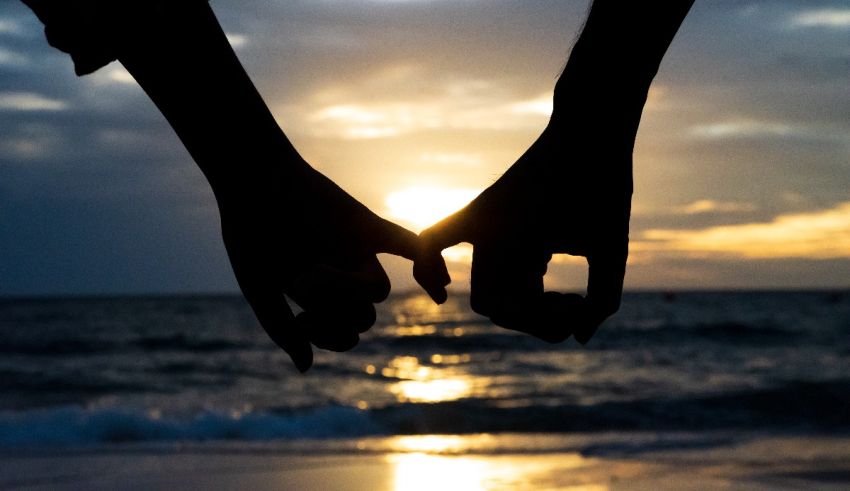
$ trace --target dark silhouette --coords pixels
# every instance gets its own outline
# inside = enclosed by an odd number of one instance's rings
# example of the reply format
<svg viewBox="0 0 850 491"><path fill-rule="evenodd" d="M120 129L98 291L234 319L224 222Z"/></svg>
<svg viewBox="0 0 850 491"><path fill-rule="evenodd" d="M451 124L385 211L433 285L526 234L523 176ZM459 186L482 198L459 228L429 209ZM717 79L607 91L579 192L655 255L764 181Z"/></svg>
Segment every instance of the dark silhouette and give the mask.
<svg viewBox="0 0 850 491"><path fill-rule="evenodd" d="M116 59L128 69L166 118L210 182L220 208L223 238L239 285L265 330L289 355L302 373L313 363L311 346L341 351L352 348L375 320L374 304L387 297L391 285L375 254L383 251L415 260L414 276L438 304L445 301L449 276L439 251L463 240L475 245L472 272L472 307L498 324L557 343L572 335L586 343L599 324L619 307L627 254L633 144L647 92L661 59L694 0L634 2L596 0L555 91L555 108L549 126L525 155L466 208L418 236L379 217L308 165L282 132L235 55L209 5L201 0L128 2L97 0L23 0L43 20L49 44L71 54L77 74L87 74ZM587 256L590 270L587 296L544 292L542 279L553 252ZM287 294L305 310L295 317L283 294Z"/></svg>
<svg viewBox="0 0 850 491"><path fill-rule="evenodd" d="M632 2L613 0L596 0L555 89L553 115L542 135L506 173L465 208L421 233L428 252L414 265L414 275L437 303L446 300L445 288L430 289L429 285L450 283L438 251L461 242L473 243L471 307L500 326L525 332L551 342L560 342L572 335L581 343L587 342L603 320L619 310L628 251L628 229L632 188L632 153L642 111L652 81L666 51L694 0ZM543 280L550 258L556 253L584 256L589 262L587 296L544 291Z"/></svg>
<svg viewBox="0 0 850 491"><path fill-rule="evenodd" d="M167 119L212 186L220 211L224 242L240 288L269 336L288 353L300 371L306 371L312 363L311 343L320 348L344 352L357 344L360 334L375 322L374 303L384 300L390 292L390 282L375 254L383 251L415 260L420 242L414 233L380 218L317 171L310 167L286 138L238 60L207 2L152 2L167 15L153 8L116 2L90 2L91 11L75 7L76 2L25 0L45 23L50 44L71 54L78 74L88 73L117 58L129 71ZM283 295L289 295L304 311L295 317Z"/></svg>

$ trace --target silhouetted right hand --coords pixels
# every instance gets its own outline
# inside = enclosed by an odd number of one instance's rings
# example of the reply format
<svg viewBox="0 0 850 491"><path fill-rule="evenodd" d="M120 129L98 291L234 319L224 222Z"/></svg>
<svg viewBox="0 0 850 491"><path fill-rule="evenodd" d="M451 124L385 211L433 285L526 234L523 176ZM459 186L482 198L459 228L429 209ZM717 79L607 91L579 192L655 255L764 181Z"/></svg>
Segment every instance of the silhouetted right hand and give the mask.
<svg viewBox="0 0 850 491"><path fill-rule="evenodd" d="M631 147L605 141L605 133L577 125L569 127L550 124L537 141L502 177L463 209L420 233L425 251L414 266L414 275L438 303L446 299L445 285L451 282L439 251L462 242L474 244L471 277L471 305L473 310L488 317L497 325L531 334L550 342L560 342L574 334L579 342L586 343L602 321L619 309L628 248L628 226L632 188L631 171ZM587 296L544 291L543 280L548 263L555 252L587 257L589 265Z"/></svg>

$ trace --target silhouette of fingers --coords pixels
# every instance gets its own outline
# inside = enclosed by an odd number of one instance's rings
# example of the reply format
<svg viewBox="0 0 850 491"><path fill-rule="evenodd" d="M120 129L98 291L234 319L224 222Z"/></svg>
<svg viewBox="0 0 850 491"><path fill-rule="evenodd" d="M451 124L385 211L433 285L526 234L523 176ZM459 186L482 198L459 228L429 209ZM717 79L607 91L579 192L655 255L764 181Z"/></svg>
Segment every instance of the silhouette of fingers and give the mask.
<svg viewBox="0 0 850 491"><path fill-rule="evenodd" d="M375 307L369 302L350 302L331 310L320 310L304 311L298 315L298 320L307 334L309 341L319 348L339 352L348 351L357 345L359 341L359 332L364 332L374 323L376 316Z"/></svg>
<svg viewBox="0 0 850 491"><path fill-rule="evenodd" d="M420 237L424 246L430 249L436 249L441 250L458 244L462 242L471 242L473 238L473 231L467 226L472 220L471 215L471 207L468 206L463 209L443 219L420 233Z"/></svg>
<svg viewBox="0 0 850 491"><path fill-rule="evenodd" d="M485 245L477 245L474 249L471 271L471 290L470 301L472 309L479 314L491 317L495 315L502 321L514 322L514 316L519 316L533 298L541 296L543 292L542 275L535 275L519 264L522 255L517 251L508 251Z"/></svg>
<svg viewBox="0 0 850 491"><path fill-rule="evenodd" d="M390 288L389 279L375 256L370 255L361 259L351 267L344 269L324 264L317 264L309 267L290 283L287 292L300 306L306 310L330 307L336 303L348 301L354 299L370 302L381 302L388 296Z"/></svg>
<svg viewBox="0 0 850 491"><path fill-rule="evenodd" d="M576 340L583 344L587 343L604 320L612 315L620 308L628 250L627 244L618 250L613 249L600 253L589 255L588 260L589 267L587 297L587 321L581 330L577 330L575 334Z"/></svg>
<svg viewBox="0 0 850 491"><path fill-rule="evenodd" d="M364 282L370 286L369 300L374 303L379 303L384 301L389 296L391 289L391 283L383 267L377 257L373 255L367 255L361 262L359 266L361 274L360 276ZM414 240L418 240L414 234Z"/></svg>
<svg viewBox="0 0 850 491"><path fill-rule="evenodd" d="M298 370L303 373L309 369L313 361L313 353L305 331L299 326L283 294L263 288L246 287L240 282L244 296L253 310L261 325L271 339L289 355Z"/></svg>
<svg viewBox="0 0 850 491"><path fill-rule="evenodd" d="M579 332L587 331L588 317L587 300L579 294L568 294L556 292L545 292L538 314L538 324L539 334L534 334L550 343L558 343L567 339L571 334L575 335Z"/></svg>
<svg viewBox="0 0 850 491"><path fill-rule="evenodd" d="M441 304L447 300L447 292L446 287L451 281L445 262L441 254L442 250L460 243L471 241L471 236L466 228L468 220L468 207L444 219L420 233L421 251L414 263L414 277L436 303Z"/></svg>
<svg viewBox="0 0 850 491"><path fill-rule="evenodd" d="M421 250L419 237L414 233L394 223L379 217L375 216L374 228L371 232L375 245L375 250L370 251L374 253L387 253L399 256L415 261Z"/></svg>
<svg viewBox="0 0 850 491"><path fill-rule="evenodd" d="M474 311L487 316L497 325L529 334L552 343L562 342L571 335L577 302L574 297L555 293L543 293L543 278L552 255L520 248L511 249L497 248L479 245L475 250L473 258L471 303Z"/></svg>
<svg viewBox="0 0 850 491"><path fill-rule="evenodd" d="M335 351L346 351L354 347L359 341L359 334L368 330L375 323L376 313L373 302L379 302L385 299L389 293L390 285L387 275L374 255L366 255L348 271L326 265L315 265L309 268L291 285L288 293L304 310L298 317L299 324L307 334L309 341L319 348Z"/></svg>

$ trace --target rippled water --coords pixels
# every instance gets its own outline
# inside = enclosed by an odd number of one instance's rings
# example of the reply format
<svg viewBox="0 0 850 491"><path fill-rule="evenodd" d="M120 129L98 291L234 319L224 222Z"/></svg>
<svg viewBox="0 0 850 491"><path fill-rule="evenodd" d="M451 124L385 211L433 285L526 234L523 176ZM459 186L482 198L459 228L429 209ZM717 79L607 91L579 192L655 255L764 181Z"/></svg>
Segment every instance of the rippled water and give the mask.
<svg viewBox="0 0 850 491"><path fill-rule="evenodd" d="M740 428L769 431L847 431L850 427L850 292L722 292L714 293L627 293L621 313L607 323L585 348L572 340L556 346L496 327L468 310L465 297L453 297L440 308L421 295L394 296L380 307L376 326L362 337L360 345L349 353L317 352L315 367L300 376L257 324L242 297L192 297L1 300L0 309L0 446L35 445L72 445L122 441L261 441L281 439L440 433L533 432L577 433L628 430L720 431Z"/></svg>

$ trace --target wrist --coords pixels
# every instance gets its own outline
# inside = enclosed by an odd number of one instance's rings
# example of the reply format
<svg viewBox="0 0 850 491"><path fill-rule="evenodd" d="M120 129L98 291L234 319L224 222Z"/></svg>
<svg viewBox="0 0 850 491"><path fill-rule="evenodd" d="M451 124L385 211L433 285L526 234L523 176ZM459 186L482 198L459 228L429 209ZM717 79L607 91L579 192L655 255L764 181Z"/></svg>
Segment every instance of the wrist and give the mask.
<svg viewBox="0 0 850 491"><path fill-rule="evenodd" d="M224 156L212 161L202 162L198 159L199 165L219 202L248 201L258 197L271 194L283 197L295 194L308 177L309 173L315 171L294 151L287 148L270 151L259 151L256 147L252 147L232 157Z"/></svg>

